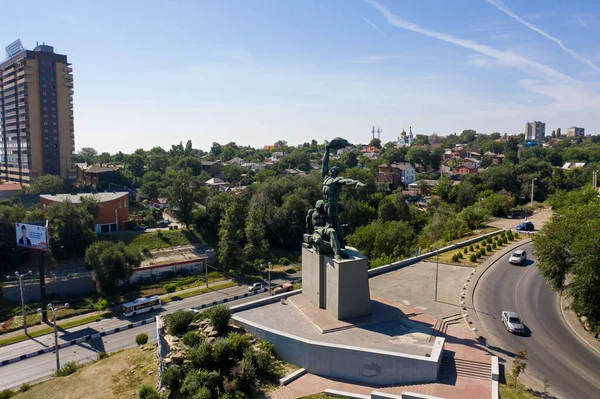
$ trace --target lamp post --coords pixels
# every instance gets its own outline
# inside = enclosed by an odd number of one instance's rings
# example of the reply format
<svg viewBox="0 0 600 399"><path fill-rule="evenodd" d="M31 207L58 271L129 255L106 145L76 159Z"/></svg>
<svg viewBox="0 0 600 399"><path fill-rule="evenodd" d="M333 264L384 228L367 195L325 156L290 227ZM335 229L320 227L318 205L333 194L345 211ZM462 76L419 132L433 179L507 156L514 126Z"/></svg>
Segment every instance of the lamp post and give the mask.
<svg viewBox="0 0 600 399"><path fill-rule="evenodd" d="M268 284L269 296L271 296L271 270L272 264L270 261L268 264Z"/></svg>
<svg viewBox="0 0 600 399"><path fill-rule="evenodd" d="M595 191L597 187L597 178L598 170L597 170L593 172L593 187Z"/></svg>
<svg viewBox="0 0 600 399"><path fill-rule="evenodd" d="M439 249L436 249L436 267L435 286L435 296L434 300L437 301L438 293L438 275L439 257Z"/></svg>
<svg viewBox="0 0 600 399"><path fill-rule="evenodd" d="M115 209L115 218L116 230L119 231L118 214L117 209Z"/></svg>
<svg viewBox="0 0 600 399"><path fill-rule="evenodd" d="M58 336L56 320L56 315L59 310L63 308L69 307L69 303L66 303L62 306L54 306L50 303L46 306L52 312L53 318L54 338L55 342L56 364L56 371L60 370L59 350L58 341ZM44 311L41 308L37 310L41 313Z"/></svg>
<svg viewBox="0 0 600 399"><path fill-rule="evenodd" d="M20 274L17 270L15 273L16 278L19 280L20 295L23 317L23 322L24 332L26 336L27 334L27 330L26 311L24 302L24 298L22 284L22 278L24 277L32 274L31 270L24 274ZM11 278L11 276L7 276L7 280Z"/></svg>
<svg viewBox="0 0 600 399"><path fill-rule="evenodd" d="M534 192L534 186L535 182L537 179L538 178L534 178L532 181L531 194L531 205L533 208Z"/></svg>

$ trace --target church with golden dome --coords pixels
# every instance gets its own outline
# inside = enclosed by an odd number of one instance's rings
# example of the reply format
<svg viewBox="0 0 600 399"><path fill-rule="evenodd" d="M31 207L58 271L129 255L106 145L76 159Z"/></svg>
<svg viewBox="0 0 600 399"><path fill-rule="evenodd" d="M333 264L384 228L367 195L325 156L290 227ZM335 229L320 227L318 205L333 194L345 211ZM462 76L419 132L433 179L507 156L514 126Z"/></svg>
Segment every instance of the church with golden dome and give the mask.
<svg viewBox="0 0 600 399"><path fill-rule="evenodd" d="M397 147L406 147L412 145L414 137L413 138L412 127L409 127L409 133L407 133L403 128L399 135L398 140L396 144Z"/></svg>

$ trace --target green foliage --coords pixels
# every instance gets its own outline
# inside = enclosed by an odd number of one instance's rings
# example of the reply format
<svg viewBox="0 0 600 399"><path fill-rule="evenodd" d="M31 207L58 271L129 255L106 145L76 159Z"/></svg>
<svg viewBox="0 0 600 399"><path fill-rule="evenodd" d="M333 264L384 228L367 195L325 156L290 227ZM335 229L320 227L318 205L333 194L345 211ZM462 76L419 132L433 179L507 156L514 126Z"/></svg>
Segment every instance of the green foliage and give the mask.
<svg viewBox="0 0 600 399"><path fill-rule="evenodd" d="M21 385L19 389L19 393L20 391L21 393L29 391L31 388L31 386L29 384L25 383Z"/></svg>
<svg viewBox="0 0 600 399"><path fill-rule="evenodd" d="M226 267L240 267L243 261L243 253L244 223L245 221L244 216L246 212L246 204L242 197L236 197L225 211L223 218L220 221L220 226L218 234L219 240L218 256L220 264Z"/></svg>
<svg viewBox="0 0 600 399"><path fill-rule="evenodd" d="M210 372L203 369L198 369L189 371L182 382L180 391L184 398L204 398L206 394L203 390L207 390L209 399L214 391L216 394L216 392L220 387L222 383L222 379L220 375L214 371ZM200 392L202 394L198 396Z"/></svg>
<svg viewBox="0 0 600 399"><path fill-rule="evenodd" d="M494 241L491 245L492 249L494 249L494 251L497 247L496 241L495 243Z"/></svg>
<svg viewBox="0 0 600 399"><path fill-rule="evenodd" d="M469 247L469 251L472 252L474 251L474 249L473 245L470 245Z"/></svg>
<svg viewBox="0 0 600 399"><path fill-rule="evenodd" d="M386 255L384 254L379 257L372 260L370 260L370 268L373 268L382 266L387 265L396 261L398 259L393 255Z"/></svg>
<svg viewBox="0 0 600 399"><path fill-rule="evenodd" d="M141 333L137 335L135 339L138 346L140 346L146 344L148 341L148 335L145 333Z"/></svg>
<svg viewBox="0 0 600 399"><path fill-rule="evenodd" d="M99 290L103 293L112 291L117 281L122 280L127 280L132 274L134 268L139 267L141 260L141 255L127 247L121 242L117 243L106 241L98 241L91 245L85 252L85 259L87 264L93 268L95 281L97 282Z"/></svg>
<svg viewBox="0 0 600 399"><path fill-rule="evenodd" d="M182 338L182 342L187 346L192 348L198 346L202 340L202 339L198 333L191 331L187 331Z"/></svg>
<svg viewBox="0 0 600 399"><path fill-rule="evenodd" d="M378 209L378 216L380 220L387 221L399 221L397 220L409 221L411 216L409 206L406 204L404 196L397 194L393 194L385 197L379 202Z"/></svg>
<svg viewBox="0 0 600 399"><path fill-rule="evenodd" d="M68 191L66 182L59 176L55 175L45 174L35 180L33 184L29 187L28 192L31 194L60 194Z"/></svg>
<svg viewBox="0 0 600 399"><path fill-rule="evenodd" d="M261 350L270 355L273 356L275 355L275 348L274 344L268 341L261 341L259 346Z"/></svg>
<svg viewBox="0 0 600 399"><path fill-rule="evenodd" d="M480 250L481 255L484 256L486 255L486 249L482 247Z"/></svg>
<svg viewBox="0 0 600 399"><path fill-rule="evenodd" d="M13 391L9 389L5 389L5 390L0 391L0 399L9 399L16 395L17 394Z"/></svg>
<svg viewBox="0 0 600 399"><path fill-rule="evenodd" d="M196 206L196 202L202 203L208 195L208 188L202 185L198 178L194 175L190 173L189 169L183 170L173 170L169 176L170 185L167 189L169 203L170 207L174 209L175 215L177 219L184 223L187 229L193 223L193 212Z"/></svg>
<svg viewBox="0 0 600 399"><path fill-rule="evenodd" d="M267 375L272 372L274 367L275 361L273 354L267 350L263 349L256 350L252 354L252 361L256 369L256 372L259 377L263 377Z"/></svg>
<svg viewBox="0 0 600 399"><path fill-rule="evenodd" d="M516 231L513 235L515 239L518 239L519 237L519 233L517 232Z"/></svg>
<svg viewBox="0 0 600 399"><path fill-rule="evenodd" d="M98 352L97 359L98 361L106 359L107 358L111 356L108 353L104 352L100 352L99 354Z"/></svg>
<svg viewBox="0 0 600 399"><path fill-rule="evenodd" d="M249 337L247 335L238 333L230 333L227 338L230 344L232 352L232 356L235 358L241 358L245 350L251 346L251 342Z"/></svg>
<svg viewBox="0 0 600 399"><path fill-rule="evenodd" d="M497 241L499 240L499 236L497 234L495 237L494 235L494 240Z"/></svg>
<svg viewBox="0 0 600 399"><path fill-rule="evenodd" d="M174 366L166 368L163 373L162 378L162 384L168 388L172 391L176 391L179 387L181 383L181 372L179 368Z"/></svg>
<svg viewBox="0 0 600 399"><path fill-rule="evenodd" d="M527 352L523 350L519 350L517 353L513 362L512 374L515 380L515 389L516 387L518 377L526 368Z"/></svg>
<svg viewBox="0 0 600 399"><path fill-rule="evenodd" d="M514 236L511 230L508 230L507 234L507 238L512 241L514 238Z"/></svg>
<svg viewBox="0 0 600 399"><path fill-rule="evenodd" d="M184 334L187 330L188 326L190 325L194 318L194 313L190 311L186 311L180 309L173 313L169 314L165 317L167 325L167 330L168 334L173 335Z"/></svg>
<svg viewBox="0 0 600 399"><path fill-rule="evenodd" d="M480 251L478 253L477 251L475 255L477 259L480 259L482 255Z"/></svg>
<svg viewBox="0 0 600 399"><path fill-rule="evenodd" d="M476 244L475 249L479 250L480 248L479 244Z"/></svg>
<svg viewBox="0 0 600 399"><path fill-rule="evenodd" d="M462 252L459 252L456 254L459 259L463 259L463 255Z"/></svg>
<svg viewBox="0 0 600 399"><path fill-rule="evenodd" d="M286 266L291 264L290 260L284 257L283 257L279 259L278 263L281 265Z"/></svg>
<svg viewBox="0 0 600 399"><path fill-rule="evenodd" d="M391 255L397 258L408 256L412 253L412 248L416 243L416 237L412 228L405 221L396 221L384 222L381 220L376 220L365 226L359 227L348 239L349 243L360 250L364 254L368 257L374 259L384 255Z"/></svg>
<svg viewBox="0 0 600 399"><path fill-rule="evenodd" d="M491 252L492 250L492 246L488 244L486 248L487 253L488 252Z"/></svg>
<svg viewBox="0 0 600 399"><path fill-rule="evenodd" d="M196 347L192 347L188 352L188 357L195 368L204 369L211 369L213 364L213 349L211 343L207 341L203 341Z"/></svg>
<svg viewBox="0 0 600 399"><path fill-rule="evenodd" d="M213 358L217 366L222 370L226 370L230 363L230 358L232 354L232 350L230 342L224 338L217 338L213 343Z"/></svg>
<svg viewBox="0 0 600 399"><path fill-rule="evenodd" d="M64 377L70 375L74 373L80 368L83 367L74 361L72 361L64 364L60 369L55 372L55 376L60 377Z"/></svg>
<svg viewBox="0 0 600 399"><path fill-rule="evenodd" d="M177 287L178 286L174 283L169 283L165 285L165 290L167 293L171 293L176 291Z"/></svg>
<svg viewBox="0 0 600 399"><path fill-rule="evenodd" d="M498 193L490 192L490 194L486 196L482 202L482 207L488 211L492 216L501 217L506 217L506 216L515 203L515 198L507 193L505 192Z"/></svg>
<svg viewBox="0 0 600 399"><path fill-rule="evenodd" d="M106 310L108 307L108 301L104 298L100 297L97 301L94 307L96 309L94 310L101 311Z"/></svg>
<svg viewBox="0 0 600 399"><path fill-rule="evenodd" d="M210 307L206 312L210 320L210 324L216 329L219 334L224 334L227 330L229 322L231 318L231 309L226 305L223 304Z"/></svg>
<svg viewBox="0 0 600 399"><path fill-rule="evenodd" d="M237 383L237 388L244 392L249 393L256 384L257 382L256 369L253 364L249 359L245 358L240 361L238 370L235 374L235 378Z"/></svg>
<svg viewBox="0 0 600 399"><path fill-rule="evenodd" d="M470 261L473 263L475 263L476 262L478 258L477 258L476 254L472 254L470 257Z"/></svg>
<svg viewBox="0 0 600 399"><path fill-rule="evenodd" d="M143 384L140 388L138 393L139 399L160 399L160 397L154 387L148 384Z"/></svg>
<svg viewBox="0 0 600 399"><path fill-rule="evenodd" d="M457 253L456 255L455 253L452 257L452 261L454 262L458 262L459 260Z"/></svg>
<svg viewBox="0 0 600 399"><path fill-rule="evenodd" d="M463 253L466 254L468 253L468 250L466 246L463 250Z"/></svg>
<svg viewBox="0 0 600 399"><path fill-rule="evenodd" d="M508 244L508 239L507 237L503 237L502 240L502 241L504 245Z"/></svg>
<svg viewBox="0 0 600 399"><path fill-rule="evenodd" d="M79 207L68 201L48 205L47 211L49 223L50 246L53 256L59 259L64 259L74 256L83 256L87 248L97 239L94 230L96 222L94 217L89 213L85 207Z"/></svg>
<svg viewBox="0 0 600 399"><path fill-rule="evenodd" d="M490 236L484 241L487 242L489 244L493 243L492 242L492 237Z"/></svg>

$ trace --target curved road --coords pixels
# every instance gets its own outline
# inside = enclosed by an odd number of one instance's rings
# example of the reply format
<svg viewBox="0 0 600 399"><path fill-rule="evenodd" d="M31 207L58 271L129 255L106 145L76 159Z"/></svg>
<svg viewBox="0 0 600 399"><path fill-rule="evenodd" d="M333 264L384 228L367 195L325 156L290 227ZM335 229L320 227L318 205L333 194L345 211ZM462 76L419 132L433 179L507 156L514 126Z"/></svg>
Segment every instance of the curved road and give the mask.
<svg viewBox="0 0 600 399"><path fill-rule="evenodd" d="M547 376L550 386L550 392L557 397L567 399L600 399L600 354L577 337L564 320L559 304L559 295L552 291L542 278L535 264L532 245L528 244L521 248L527 251L529 260L522 266L511 265L508 261L510 254L504 256L484 273L475 290L473 303L479 319L487 334L487 341L492 349L512 357L519 350L526 350L528 354L526 373L541 382ZM525 334L520 336L509 333L501 322L500 314L502 310L516 311L525 323Z"/></svg>

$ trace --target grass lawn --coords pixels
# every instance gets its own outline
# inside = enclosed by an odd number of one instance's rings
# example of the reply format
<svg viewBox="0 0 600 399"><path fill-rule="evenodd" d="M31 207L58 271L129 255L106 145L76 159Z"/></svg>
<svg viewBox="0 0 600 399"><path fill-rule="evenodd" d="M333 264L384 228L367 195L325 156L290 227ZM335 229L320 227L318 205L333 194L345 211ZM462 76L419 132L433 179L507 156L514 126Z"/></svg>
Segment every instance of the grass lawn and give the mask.
<svg viewBox="0 0 600 399"><path fill-rule="evenodd" d="M451 241L446 244L446 245L450 245L465 241L472 238L496 231L499 231L500 229L496 227L488 226L490 227L487 227L471 231L466 235L460 238Z"/></svg>
<svg viewBox="0 0 600 399"><path fill-rule="evenodd" d="M234 282L232 282L222 284L213 286L208 288L204 288L196 290L184 292L179 294L175 294L162 298L162 303L166 303L170 302L174 300L179 300L194 296L199 295L217 290L233 287L238 285Z"/></svg>
<svg viewBox="0 0 600 399"><path fill-rule="evenodd" d="M104 235L98 236L102 240L122 242L138 252L142 252L176 246L191 245L199 244L203 243L202 237L196 232L189 230L182 229L180 230L164 230L145 233L137 233L133 232L129 233L109 235Z"/></svg>
<svg viewBox="0 0 600 399"><path fill-rule="evenodd" d="M107 399L138 398L139 387L143 384L155 385L157 381L157 359L155 350L143 350L138 348L116 353L107 358L85 366L66 377L56 377L31 387L27 392L17 394L14 398L23 399L45 399L50 398L73 399L86 398Z"/></svg>
<svg viewBox="0 0 600 399"><path fill-rule="evenodd" d="M544 398L543 394L536 392L535 393L529 389L523 384L517 381L517 386L515 389L515 382L510 370L506 370L506 367L501 368L505 371L500 373L500 382L499 387L500 397L503 399L529 399Z"/></svg>

